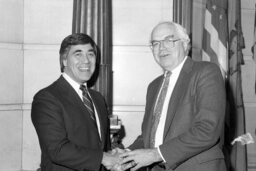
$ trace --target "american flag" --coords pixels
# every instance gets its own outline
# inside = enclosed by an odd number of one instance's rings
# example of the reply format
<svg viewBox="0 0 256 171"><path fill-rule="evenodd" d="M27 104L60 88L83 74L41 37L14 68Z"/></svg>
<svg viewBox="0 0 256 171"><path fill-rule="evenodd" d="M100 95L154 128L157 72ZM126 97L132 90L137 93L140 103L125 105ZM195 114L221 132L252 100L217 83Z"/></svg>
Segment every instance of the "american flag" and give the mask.
<svg viewBox="0 0 256 171"><path fill-rule="evenodd" d="M208 0L206 4L205 16L205 20L203 33L202 58L203 61L210 61L216 63L220 68L224 78L226 78L227 74L228 67L227 46L228 35L227 24L227 0Z"/></svg>

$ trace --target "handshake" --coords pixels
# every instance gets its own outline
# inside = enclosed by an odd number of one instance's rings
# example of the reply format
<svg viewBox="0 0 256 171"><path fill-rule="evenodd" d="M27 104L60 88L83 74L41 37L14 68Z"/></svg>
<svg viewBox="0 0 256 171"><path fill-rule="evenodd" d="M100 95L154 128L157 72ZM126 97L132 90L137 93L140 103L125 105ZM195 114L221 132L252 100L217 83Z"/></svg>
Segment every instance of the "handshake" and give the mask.
<svg viewBox="0 0 256 171"><path fill-rule="evenodd" d="M153 163L163 161L157 149L141 149L133 150L133 151L117 148L116 148L111 151L107 152L104 152L103 155L102 163L108 170L115 171L123 171L129 169L132 171L134 171L142 167L150 165Z"/></svg>

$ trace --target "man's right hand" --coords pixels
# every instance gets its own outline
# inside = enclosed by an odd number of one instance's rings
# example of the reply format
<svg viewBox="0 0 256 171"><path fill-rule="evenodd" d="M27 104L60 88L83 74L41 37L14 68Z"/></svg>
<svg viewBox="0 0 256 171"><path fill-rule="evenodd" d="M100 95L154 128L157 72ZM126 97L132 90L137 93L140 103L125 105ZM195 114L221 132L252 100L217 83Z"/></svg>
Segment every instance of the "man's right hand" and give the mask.
<svg viewBox="0 0 256 171"><path fill-rule="evenodd" d="M119 157L119 153L114 152L110 151L111 152L106 152L108 153L104 152L103 155L102 164L109 170L113 170L118 171L119 169L120 167L121 169L122 158Z"/></svg>

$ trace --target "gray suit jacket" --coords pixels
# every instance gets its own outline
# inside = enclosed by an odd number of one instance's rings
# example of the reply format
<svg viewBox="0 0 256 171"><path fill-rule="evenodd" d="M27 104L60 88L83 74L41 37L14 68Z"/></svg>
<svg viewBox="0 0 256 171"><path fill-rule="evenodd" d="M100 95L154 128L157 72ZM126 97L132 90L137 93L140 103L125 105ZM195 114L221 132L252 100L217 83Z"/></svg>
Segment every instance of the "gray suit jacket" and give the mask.
<svg viewBox="0 0 256 171"><path fill-rule="evenodd" d="M226 170L225 167L224 157L219 143L223 128L224 122L226 101L224 81L218 66L212 63L206 62L194 62L191 58L187 58L181 71L171 97L167 114L164 132L163 144L159 148L166 162L152 165L153 170L164 170L187 171L222 171ZM162 75L150 83L148 87L146 101L145 113L142 125L142 133L129 148L133 149L144 148L149 148L149 137L151 129L152 112L163 77Z"/></svg>

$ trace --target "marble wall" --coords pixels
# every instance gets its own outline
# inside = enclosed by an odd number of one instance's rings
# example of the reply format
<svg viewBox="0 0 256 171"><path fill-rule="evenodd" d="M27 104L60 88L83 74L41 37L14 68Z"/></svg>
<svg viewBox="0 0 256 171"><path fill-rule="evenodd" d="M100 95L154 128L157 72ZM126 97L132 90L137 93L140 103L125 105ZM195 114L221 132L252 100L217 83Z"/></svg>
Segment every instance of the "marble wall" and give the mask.
<svg viewBox="0 0 256 171"><path fill-rule="evenodd" d="M0 89L0 170L7 171L15 171L19 170L34 171L39 167L40 161L40 150L36 133L32 124L30 116L31 104L33 96L38 90L48 85L60 76L58 51L60 43L65 36L71 33L73 0L0 0L0 21L1 25L0 30L0 79L2 82ZM161 21L168 20L172 20L172 0L113 0L113 6L113 105L113 114L117 114L122 121L125 128L125 136L122 143L127 147L140 133L140 128L144 111L146 89L149 82L162 72L152 57L151 51L148 45L151 31L154 26ZM242 1L242 10L243 30L245 35L246 49L244 49L245 59L245 64L243 67L243 87L246 112L247 131L254 133L256 120L256 99L254 91L255 67L250 49L253 42L254 5L256 0ZM256 149L255 144L248 145L248 152L250 171L255 171L256 165Z"/></svg>
<svg viewBox="0 0 256 171"><path fill-rule="evenodd" d="M0 30L0 77L2 84L0 87L0 143L0 170L7 171L30 170L35 170L39 167L40 161L40 150L37 137L34 129L32 125L30 116L31 104L33 96L38 90L44 87L56 79L60 74L58 55L59 44L64 37L71 33L72 23L72 13L73 1L69 0L0 0L0 21L1 25Z"/></svg>
<svg viewBox="0 0 256 171"><path fill-rule="evenodd" d="M1 27L0 28L0 55L1 53L0 62L0 78L1 82L0 91L0 138L0 170L17 170L21 169L22 161L22 136L23 130L22 125L23 111L22 113L23 90L23 65L22 67L23 59L22 43L23 41L23 1L11 0L9 1L1 1L0 10L1 15L0 18ZM9 10L14 9L16 10Z"/></svg>
<svg viewBox="0 0 256 171"><path fill-rule="evenodd" d="M23 77L24 81L23 86L23 122L22 161L22 170L35 170L39 167L40 161L40 150L36 133L32 124L30 116L31 104L34 94L40 89L48 85L57 79L60 75L59 56L58 52L62 39L72 32L72 17L73 1L67 0L41 0L37 1L31 0L24 0L24 34L23 53L24 57L23 64Z"/></svg>
<svg viewBox="0 0 256 171"><path fill-rule="evenodd" d="M244 1L242 0L241 3L242 25L243 33L245 41L245 49L243 49L243 51L245 63L242 67L242 79L243 93L245 109L246 119L246 132L250 132L252 135L255 141L256 141L256 103L255 80L256 79L255 75L256 71L255 64L256 64L253 59L252 56L251 48L254 42L254 28L255 8L256 0L248 0ZM256 143L252 144L247 145L248 166L248 170L251 171L256 171Z"/></svg>

